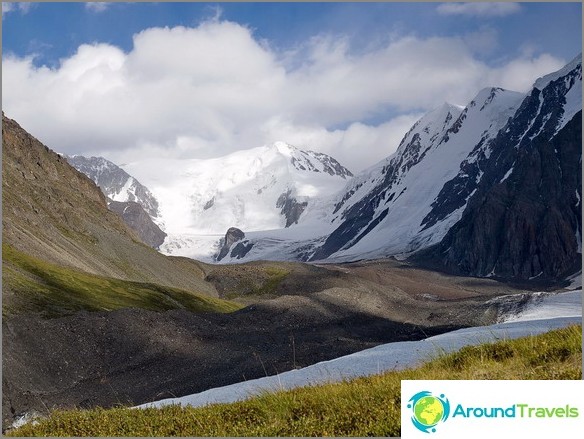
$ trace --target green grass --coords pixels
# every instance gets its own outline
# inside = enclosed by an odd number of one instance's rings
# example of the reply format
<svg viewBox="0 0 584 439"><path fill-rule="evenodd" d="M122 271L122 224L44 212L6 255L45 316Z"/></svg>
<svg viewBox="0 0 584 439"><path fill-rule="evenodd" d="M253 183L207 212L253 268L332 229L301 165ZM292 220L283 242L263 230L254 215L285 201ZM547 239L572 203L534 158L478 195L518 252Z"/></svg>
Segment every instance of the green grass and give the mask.
<svg viewBox="0 0 584 439"><path fill-rule="evenodd" d="M266 267L265 271L267 278L262 285L252 290L252 295L257 295L274 294L277 288L282 281L289 275L289 271L281 268L275 267Z"/></svg>
<svg viewBox="0 0 584 439"><path fill-rule="evenodd" d="M454 354L440 355L419 368L389 373L337 383L266 394L238 403L212 405L200 408L182 408L178 406L141 410L122 408L63 411L57 411L34 425L27 425L6 434L14 436L276 436L400 436L400 380L431 379L581 379L582 367L582 326L573 326L537 336L464 348Z"/></svg>
<svg viewBox="0 0 584 439"><path fill-rule="evenodd" d="M69 315L82 310L91 311L110 311L123 308L140 308L157 311L183 308L195 312L230 312L240 309L241 305L225 300L209 297L204 295L175 288L149 283L134 282L94 275L70 268L54 265L20 252L4 243L2 247L4 296L2 313L4 317L23 312L38 312L48 318Z"/></svg>
<svg viewBox="0 0 584 439"><path fill-rule="evenodd" d="M263 297L275 295L279 285L290 273L290 271L276 266L270 266L266 267L261 267L250 275L245 275L235 281L235 289L225 292L225 297L229 299L241 298L245 296L250 297Z"/></svg>

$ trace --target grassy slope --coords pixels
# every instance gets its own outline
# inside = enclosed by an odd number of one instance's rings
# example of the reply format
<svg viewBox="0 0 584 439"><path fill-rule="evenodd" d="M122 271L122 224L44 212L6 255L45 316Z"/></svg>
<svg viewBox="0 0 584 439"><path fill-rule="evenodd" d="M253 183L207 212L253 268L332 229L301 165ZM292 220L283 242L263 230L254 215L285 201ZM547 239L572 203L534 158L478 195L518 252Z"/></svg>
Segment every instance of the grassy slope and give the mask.
<svg viewBox="0 0 584 439"><path fill-rule="evenodd" d="M3 271L3 283L10 286L10 290L3 298L3 316L24 312L39 312L48 317L58 317L72 314L80 310L93 311L108 311L129 307L135 307L158 311L181 308L196 312L233 312L242 306L226 300L218 299L176 288L149 283L134 282L94 275L70 268L52 264L25 254L4 243L2 247Z"/></svg>
<svg viewBox="0 0 584 439"><path fill-rule="evenodd" d="M185 408L170 406L160 409L137 410L122 408L56 412L36 425L28 425L8 433L14 436L265 436L400 436L400 384L403 379L581 379L582 367L582 326L575 326L532 337L468 347L452 354L440 356L417 369L394 372L337 383L268 394L239 403L214 405L200 408Z"/></svg>

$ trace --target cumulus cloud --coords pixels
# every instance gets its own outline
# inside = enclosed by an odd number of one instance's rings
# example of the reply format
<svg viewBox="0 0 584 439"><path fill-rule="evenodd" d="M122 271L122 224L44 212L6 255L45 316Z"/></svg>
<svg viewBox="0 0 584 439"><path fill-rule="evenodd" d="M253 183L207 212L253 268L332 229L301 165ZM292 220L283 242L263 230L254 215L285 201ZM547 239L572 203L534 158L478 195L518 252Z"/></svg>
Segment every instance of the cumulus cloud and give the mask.
<svg viewBox="0 0 584 439"><path fill-rule="evenodd" d="M359 171L392 153L407 130L421 115L446 101L465 105L483 86L499 86L527 92L536 78L561 67L565 62L548 55L524 56L493 68L474 58L476 49L462 38L397 38L384 45L363 53L352 54L348 40L322 35L309 40L299 53L303 56L291 64L287 53L281 53L257 39L248 27L215 18L195 27L151 28L134 35L132 50L127 53L109 44L81 45L77 52L54 68L34 66L33 58L3 57L3 110L50 147L62 153L103 155L120 163L133 161L142 157L163 155L179 158L212 157L281 140L306 148L329 153L354 171Z"/></svg>
<svg viewBox="0 0 584 439"><path fill-rule="evenodd" d="M446 3L440 4L437 8L438 12L443 15L458 15L469 16L486 17L505 16L519 12L521 8L519 3L505 2L481 3L483 2L474 2L470 3Z"/></svg>

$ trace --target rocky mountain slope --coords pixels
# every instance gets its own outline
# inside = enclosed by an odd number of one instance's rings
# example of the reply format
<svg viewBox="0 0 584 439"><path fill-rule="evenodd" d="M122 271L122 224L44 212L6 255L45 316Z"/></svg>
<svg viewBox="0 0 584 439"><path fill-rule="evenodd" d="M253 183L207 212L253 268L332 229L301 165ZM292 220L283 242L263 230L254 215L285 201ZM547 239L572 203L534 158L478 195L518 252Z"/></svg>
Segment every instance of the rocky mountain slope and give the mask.
<svg viewBox="0 0 584 439"><path fill-rule="evenodd" d="M104 276L131 281L147 282L215 295L215 290L202 280L204 276L199 264L194 261L167 257L144 245L133 231L129 229L118 215L108 210L105 196L89 178L69 165L65 159L49 149L25 131L14 121L3 115L2 125L3 159L3 245L18 252L41 261L99 276ZM3 289L5 304L10 292L15 286L17 272L22 274L24 268L15 266L3 257ZM33 283L38 276L28 272L28 279Z"/></svg>
<svg viewBox="0 0 584 439"><path fill-rule="evenodd" d="M423 117L404 137L396 154L355 179L335 207L333 222L337 227L309 259L318 260L332 256L365 254L376 250L395 255L406 254L439 241L452 224L459 220L462 209L466 203L466 198L458 197L457 203L450 206L433 220L432 203L446 183L457 175L460 163L466 159L476 145L484 144L494 137L517 108L523 98L521 94L500 89L484 89L463 109L446 104Z"/></svg>
<svg viewBox="0 0 584 439"><path fill-rule="evenodd" d="M445 186L433 204L433 215L438 216L443 207L455 203L459 194L472 194L460 221L453 226L439 244L417 255L415 259L456 273L507 278L532 279L561 279L581 268L582 192L582 121L581 86L582 76L581 59L577 59L558 72L538 80L513 117L488 145L476 147L469 159L464 162L457 176Z"/></svg>
<svg viewBox="0 0 584 439"><path fill-rule="evenodd" d="M129 227L135 232L143 242L152 247L158 249L164 241L167 234L160 229L144 209L142 205L133 201L120 202L107 199L108 208L120 215Z"/></svg>
<svg viewBox="0 0 584 439"><path fill-rule="evenodd" d="M159 248L167 235L158 225L163 225L159 210L158 202L148 189L137 180L115 164L101 157L86 157L78 155L64 157L71 165L94 181L99 187L106 197L108 206L111 210L119 214L126 223L137 235L143 242L154 248Z"/></svg>

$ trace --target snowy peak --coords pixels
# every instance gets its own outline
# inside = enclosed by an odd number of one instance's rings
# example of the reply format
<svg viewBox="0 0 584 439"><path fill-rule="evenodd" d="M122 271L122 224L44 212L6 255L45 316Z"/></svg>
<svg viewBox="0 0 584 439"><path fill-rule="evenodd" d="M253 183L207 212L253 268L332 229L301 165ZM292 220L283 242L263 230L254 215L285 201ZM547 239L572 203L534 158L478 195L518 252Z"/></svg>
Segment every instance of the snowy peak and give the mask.
<svg viewBox="0 0 584 439"><path fill-rule="evenodd" d="M65 157L71 165L94 181L97 186L101 189L105 196L114 201L119 202L135 202L141 205L151 218L160 225L159 216L159 209L158 202L149 190L137 180L115 164L102 157L86 157L79 155Z"/></svg>
<svg viewBox="0 0 584 439"><path fill-rule="evenodd" d="M224 235L226 230L234 226L246 233L261 230L283 229L299 223L304 211L324 197L330 196L341 189L352 174L333 158L325 154L299 149L282 141L273 144L235 152L225 156L211 159L176 160L172 159L136 162L125 167L130 173L146 183L160 202L161 214L171 241L173 236L204 235Z"/></svg>
<svg viewBox="0 0 584 439"><path fill-rule="evenodd" d="M494 122L488 126L499 129L506 123L507 119L513 115L526 95L522 93L517 92L495 87L489 87L481 90L468 105L464 113L464 117L468 117L470 112L481 113L480 117Z"/></svg>
<svg viewBox="0 0 584 439"><path fill-rule="evenodd" d="M290 163L294 169L301 171L320 172L324 172L330 175L335 175L345 179L354 175L350 171L329 155L308 150L302 150L284 142L278 141L273 144L271 148L275 150L280 154L289 159Z"/></svg>
<svg viewBox="0 0 584 439"><path fill-rule="evenodd" d="M481 90L471 102L468 106L468 108L477 107L481 111L487 110L492 113L501 109L516 108L519 101L525 97L525 94L496 87L489 87Z"/></svg>
<svg viewBox="0 0 584 439"><path fill-rule="evenodd" d="M456 121L463 111L464 107L459 106L448 103L444 103L443 105L429 112L416 122L402 140L396 154L397 155L404 154L406 149L411 148L411 143L433 143Z"/></svg>
<svg viewBox="0 0 584 439"><path fill-rule="evenodd" d="M551 82L565 76L569 75L573 72L580 75L580 81L581 79L581 72L582 54L580 53L571 61L565 66L562 69L539 78L534 82L533 88L538 88L536 89L542 90Z"/></svg>
<svg viewBox="0 0 584 439"><path fill-rule="evenodd" d="M354 258L364 254L408 254L439 241L450 227L458 220L474 188L467 184L462 191L452 188L456 196L445 200L437 199L441 188L460 173L476 184L482 176L480 169L470 175L461 170L462 163L476 161L475 154L488 154L489 143L515 112L524 98L523 94L496 88L490 87L480 91L465 108L446 103L423 116L404 137L396 153L355 178L335 206L333 224L337 226L321 247L311 256L312 260L334 257Z"/></svg>

